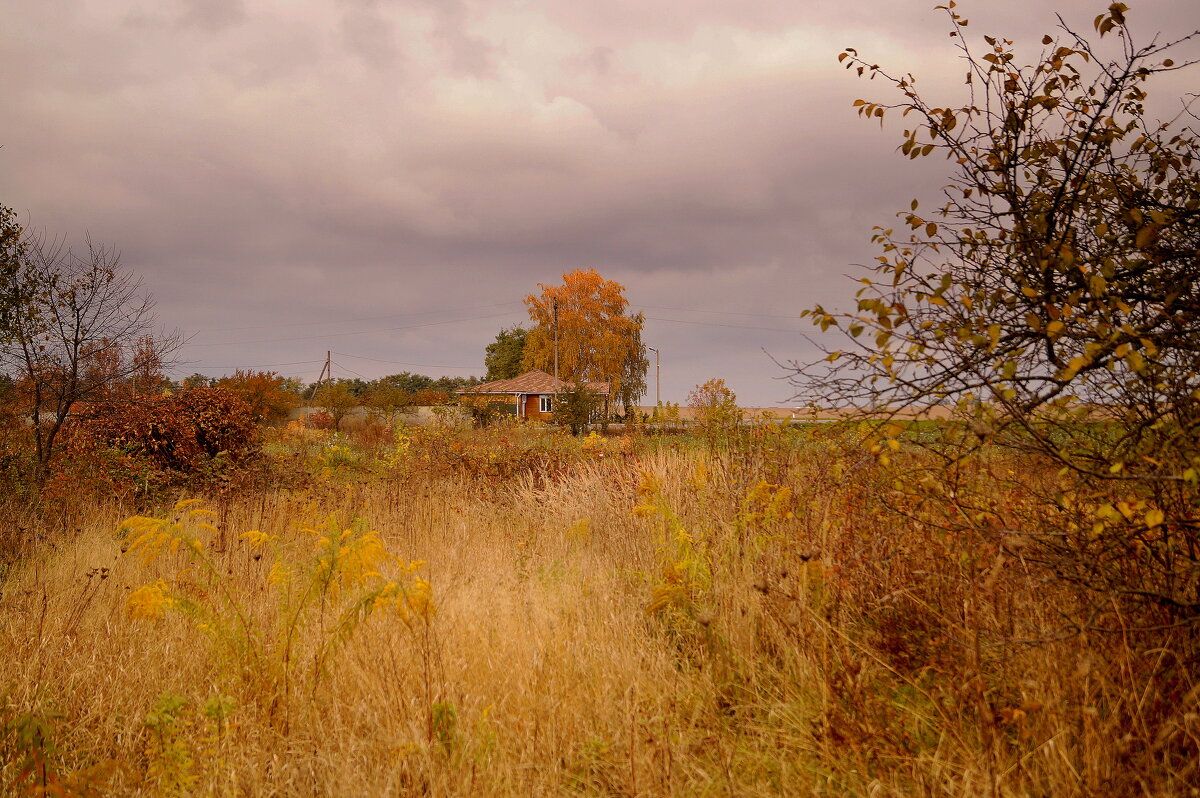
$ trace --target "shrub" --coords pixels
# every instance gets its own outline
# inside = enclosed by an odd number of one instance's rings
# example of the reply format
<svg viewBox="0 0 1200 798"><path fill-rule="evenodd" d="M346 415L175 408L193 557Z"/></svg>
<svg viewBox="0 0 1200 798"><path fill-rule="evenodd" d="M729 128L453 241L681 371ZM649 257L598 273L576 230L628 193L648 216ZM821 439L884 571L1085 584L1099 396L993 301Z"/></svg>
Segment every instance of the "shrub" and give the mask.
<svg viewBox="0 0 1200 798"><path fill-rule="evenodd" d="M315 430L330 431L335 428L335 423L334 416L324 410L308 415L306 420L307 426Z"/></svg>
<svg viewBox="0 0 1200 798"><path fill-rule="evenodd" d="M217 382L217 387L227 390L245 400L258 420L268 422L276 422L286 420L292 409L298 405L299 397L291 388L287 379L273 372L239 370L231 377L225 377Z"/></svg>
<svg viewBox="0 0 1200 798"><path fill-rule="evenodd" d="M556 423L568 427L573 435L579 435L584 429L597 415L599 408L599 398L595 391L582 382L578 382L555 396L554 419Z"/></svg>
<svg viewBox="0 0 1200 798"><path fill-rule="evenodd" d="M242 398L226 389L203 387L188 390L169 396L125 403L104 405L94 408L82 431L83 437L147 461L159 470L189 475L218 457L239 461L257 452L261 444L253 410Z"/></svg>
<svg viewBox="0 0 1200 798"><path fill-rule="evenodd" d="M1126 6L1118 1L1093 21L1099 37L1115 32L1120 46L1106 49L1069 29L1045 37L1028 62L1010 40L987 37L983 52L964 41L965 20L945 5L970 84L957 106L927 99L911 74L894 76L849 49L839 57L850 69L894 85L896 104L856 100L860 115L881 121L894 108L908 118L900 151L911 159L941 153L950 161L950 180L936 208L924 212L916 199L900 215L904 228L878 228L873 238L882 251L857 288L854 311L836 313L817 306L805 312L817 326L843 331L842 347L795 371L802 397L817 405L868 408L884 413L938 406L956 417L936 443L940 473L906 475L901 484L919 499L955 505L954 527L992 525L1012 553L1037 562L1082 593L1076 626L1124 635L1132 624L1159 633L1189 627L1191 658L1200 656L1200 410L1198 295L1200 291L1200 137L1193 128L1150 118L1149 87L1196 60L1167 56L1197 35L1138 46L1126 26ZM987 510L985 497L941 489L994 458L996 445L1027 454L1025 464L1059 472L1033 511ZM883 461L900 443L894 437L874 443Z"/></svg>
<svg viewBox="0 0 1200 798"><path fill-rule="evenodd" d="M711 447L736 429L742 417L734 392L726 385L724 379L712 379L701 385L697 385L689 395L689 406L694 409L697 423Z"/></svg>

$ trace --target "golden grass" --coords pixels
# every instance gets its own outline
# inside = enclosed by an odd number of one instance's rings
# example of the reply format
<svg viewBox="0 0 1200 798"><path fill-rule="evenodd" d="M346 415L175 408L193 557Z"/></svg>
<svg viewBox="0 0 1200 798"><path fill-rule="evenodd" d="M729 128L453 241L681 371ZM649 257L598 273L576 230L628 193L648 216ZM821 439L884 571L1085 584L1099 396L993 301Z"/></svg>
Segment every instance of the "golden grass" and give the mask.
<svg viewBox="0 0 1200 798"><path fill-rule="evenodd" d="M4 583L0 608L0 718L8 729L0 759L2 790L34 794L43 785L70 794L130 795L1081 795L1114 794L1187 795L1198 774L1179 757L1198 741L1197 689L1168 649L1139 648L1137 641L1071 637L1030 646L1016 641L1051 638L1071 595L981 540L954 540L882 510L888 475L877 466L812 441L799 451L711 454L686 447L651 447L634 457L584 460L551 481L528 476L485 486L464 476L320 482L305 492L278 490L213 502L215 535L205 539L204 556L218 567L207 581L193 559L166 552L148 564L120 547L118 508L97 507L77 534L33 546ZM261 656L268 661L285 612L269 578L272 555L238 536L260 529L303 553L313 540L299 529L324 517L365 519L401 561L422 561L437 611L426 620L380 611L360 621L318 666L352 588L312 604L286 671L261 667L178 610L150 620L129 617L130 592L161 579L197 601L213 601L219 580L262 634ZM764 475L789 489L774 504ZM646 612L656 594L664 598L659 612Z"/></svg>

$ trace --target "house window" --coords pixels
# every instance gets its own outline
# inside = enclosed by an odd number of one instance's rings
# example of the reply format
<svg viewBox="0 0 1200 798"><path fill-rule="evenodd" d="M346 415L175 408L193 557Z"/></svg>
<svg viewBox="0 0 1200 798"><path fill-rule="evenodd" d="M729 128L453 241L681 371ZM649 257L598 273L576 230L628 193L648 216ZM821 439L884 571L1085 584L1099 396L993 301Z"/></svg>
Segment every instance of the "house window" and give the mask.
<svg viewBox="0 0 1200 798"><path fill-rule="evenodd" d="M541 395L539 399L539 413L551 413L553 409L552 406L552 395Z"/></svg>

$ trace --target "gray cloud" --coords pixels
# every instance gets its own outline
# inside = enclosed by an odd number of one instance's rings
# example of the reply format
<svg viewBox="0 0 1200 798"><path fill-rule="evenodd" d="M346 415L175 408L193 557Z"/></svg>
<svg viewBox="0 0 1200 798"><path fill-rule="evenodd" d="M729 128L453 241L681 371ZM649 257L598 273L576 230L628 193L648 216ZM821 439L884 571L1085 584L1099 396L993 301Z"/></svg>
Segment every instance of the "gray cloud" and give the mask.
<svg viewBox="0 0 1200 798"><path fill-rule="evenodd" d="M180 24L189 27L194 26L210 33L216 33L243 21L246 17L243 0L183 0L185 10L180 20Z"/></svg>
<svg viewBox="0 0 1200 798"><path fill-rule="evenodd" d="M320 360L330 348L348 370L374 377L426 363L428 373L482 372L482 350L499 328L522 319L521 296L579 266L591 266L626 285L633 308L646 309L648 342L662 349L664 398L682 401L693 384L724 376L746 402L768 404L788 393L764 349L783 360L812 352L797 312L815 302L836 303L853 293L842 275L873 257L868 235L915 196L934 197L947 169L937 162L908 163L894 154L898 131L858 120L849 104L855 96L887 97L886 86L856 79L834 60L850 44L874 60L921 76L925 90L955 97L961 68L940 16L912 4L701 0L685 4L360 0L271 4L258 0L163 3L17 0L0 35L0 68L11 77L0 140L0 198L47 231L113 242L156 294L164 321L193 332L189 371ZM973 32L1011 31L1013 39L1033 42L1056 23L1045 7L1023 0L970 8ZM1135 29L1177 31L1200 27L1200 9L1179 1L1132 12ZM1069 0L1059 6L1085 30L1100 6ZM320 362L278 367L278 371L314 377Z"/></svg>

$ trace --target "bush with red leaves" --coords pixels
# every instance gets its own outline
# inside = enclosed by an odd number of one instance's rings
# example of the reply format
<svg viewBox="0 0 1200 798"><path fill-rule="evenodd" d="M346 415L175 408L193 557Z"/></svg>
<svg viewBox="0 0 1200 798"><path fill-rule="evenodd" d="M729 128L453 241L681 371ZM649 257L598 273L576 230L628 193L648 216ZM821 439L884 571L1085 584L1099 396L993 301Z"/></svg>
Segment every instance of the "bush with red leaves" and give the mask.
<svg viewBox="0 0 1200 798"><path fill-rule="evenodd" d="M143 398L135 401L105 404L94 408L84 426L84 434L97 442L147 460L160 470L189 474L206 465L220 455L235 463L259 451L260 435L253 410L245 400L228 390L211 387L197 387L168 396Z"/></svg>

